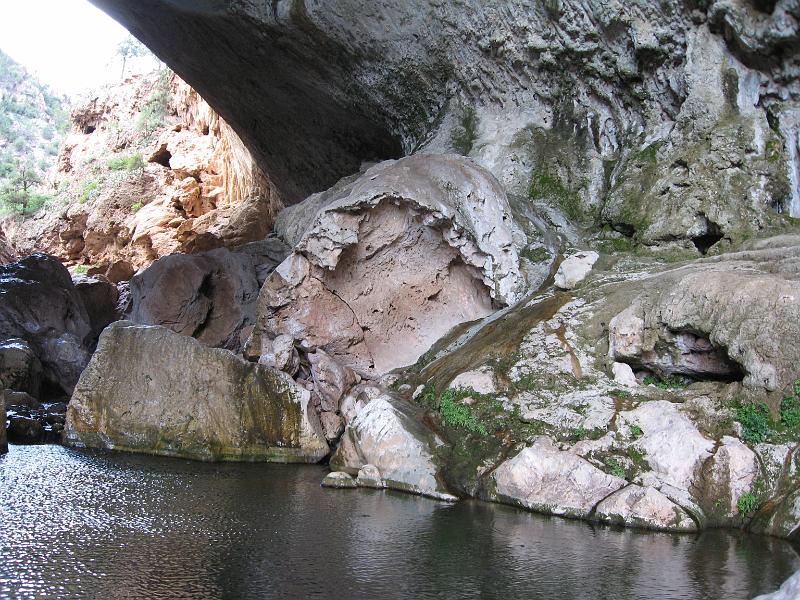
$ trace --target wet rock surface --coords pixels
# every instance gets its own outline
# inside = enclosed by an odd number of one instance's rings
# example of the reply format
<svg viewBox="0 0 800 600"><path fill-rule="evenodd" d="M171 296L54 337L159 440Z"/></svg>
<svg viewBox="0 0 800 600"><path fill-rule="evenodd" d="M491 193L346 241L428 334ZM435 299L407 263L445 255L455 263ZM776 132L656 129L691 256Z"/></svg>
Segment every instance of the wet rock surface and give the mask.
<svg viewBox="0 0 800 600"><path fill-rule="evenodd" d="M421 423L416 408L386 391L373 387L355 388L353 395L347 400L348 408L344 410L347 426L331 459L331 468L358 476L361 485L366 485L366 479L373 488L381 481L385 487L450 501L456 499L440 481L439 469L434 457L437 447L443 443L435 433Z"/></svg>
<svg viewBox="0 0 800 600"><path fill-rule="evenodd" d="M89 359L93 346L91 320L80 294L76 289L66 268L56 259L44 254L34 254L19 261L0 267L0 341L0 361L4 386L37 395L45 385L51 394L66 395L71 393L79 376Z"/></svg>
<svg viewBox="0 0 800 600"><path fill-rule="evenodd" d="M83 373L69 404L64 439L67 444L82 447L106 448L207 460L238 460L284 462L318 462L330 452L315 414L309 409L310 393L300 388L286 375L263 366L249 363L226 350L209 348L194 339L174 333L163 327L140 326L121 320L106 329L88 367Z"/></svg>

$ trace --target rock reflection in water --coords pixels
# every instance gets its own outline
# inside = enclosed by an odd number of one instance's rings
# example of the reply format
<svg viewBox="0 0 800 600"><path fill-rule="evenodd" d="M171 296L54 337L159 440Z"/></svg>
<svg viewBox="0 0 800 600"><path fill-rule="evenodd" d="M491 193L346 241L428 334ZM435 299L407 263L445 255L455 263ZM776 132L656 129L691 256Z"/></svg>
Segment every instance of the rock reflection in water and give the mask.
<svg viewBox="0 0 800 600"><path fill-rule="evenodd" d="M707 531L698 536L657 534L610 528L536 515L503 506L468 501L452 505L392 492L328 490L319 487L324 467L235 464L211 464L120 454L79 452L55 446L14 446L0 461L0 597L52 597L59 596L179 598L290 598L321 597L442 598L517 597L619 599L745 598L776 589L800 564L800 559L789 542L722 531Z"/></svg>

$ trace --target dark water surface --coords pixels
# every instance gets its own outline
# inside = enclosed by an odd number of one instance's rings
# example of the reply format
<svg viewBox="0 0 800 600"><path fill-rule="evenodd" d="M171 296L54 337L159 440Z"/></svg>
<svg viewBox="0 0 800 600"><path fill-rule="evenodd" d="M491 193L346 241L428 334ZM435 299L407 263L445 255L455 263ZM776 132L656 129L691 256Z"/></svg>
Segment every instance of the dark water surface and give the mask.
<svg viewBox="0 0 800 600"><path fill-rule="evenodd" d="M173 459L78 451L52 446L11 446L9 455L0 456L0 596L48 598L411 598L682 599L738 599L773 590L800 566L800 559L791 545L776 539L714 531L695 536L646 533L541 516L502 506L469 501L451 505L393 492L358 490L324 490L318 485L325 473L323 467L239 464L205 464Z"/></svg>

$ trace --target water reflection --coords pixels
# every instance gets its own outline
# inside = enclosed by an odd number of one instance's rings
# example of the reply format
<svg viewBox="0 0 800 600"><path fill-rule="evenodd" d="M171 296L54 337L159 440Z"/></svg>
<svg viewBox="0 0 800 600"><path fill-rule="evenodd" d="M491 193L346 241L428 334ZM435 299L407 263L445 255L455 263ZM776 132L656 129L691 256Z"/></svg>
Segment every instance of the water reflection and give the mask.
<svg viewBox="0 0 800 600"><path fill-rule="evenodd" d="M217 465L121 454L80 452L55 446L13 446L0 463L0 597L205 598L277 598L350 597L617 599L747 598L774 589L800 565L800 558L788 543L769 538L710 531L698 536L677 536L603 527L535 515L504 506L468 502L451 505L391 492L323 490L318 485L325 471L317 466Z"/></svg>

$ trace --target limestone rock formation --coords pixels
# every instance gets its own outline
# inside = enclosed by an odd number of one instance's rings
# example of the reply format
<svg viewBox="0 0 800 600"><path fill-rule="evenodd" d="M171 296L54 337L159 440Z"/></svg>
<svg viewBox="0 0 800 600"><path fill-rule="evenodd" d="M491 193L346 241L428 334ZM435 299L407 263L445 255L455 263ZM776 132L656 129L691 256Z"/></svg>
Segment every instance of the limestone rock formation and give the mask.
<svg viewBox="0 0 800 600"><path fill-rule="evenodd" d="M626 484L624 479L607 474L576 455L566 451L560 451L548 437L542 437L496 469L492 475L494 487L494 497L499 500L516 504L536 511L572 517L588 517L597 504Z"/></svg>
<svg viewBox="0 0 800 600"><path fill-rule="evenodd" d="M55 258L42 254L34 254L17 262L0 267L0 368L4 386L36 394L44 387L43 393L57 396L71 393L81 372L88 362L93 346L91 320L80 295L76 289L66 268Z"/></svg>
<svg viewBox="0 0 800 600"><path fill-rule="evenodd" d="M413 372L401 377L398 389L447 390L456 381L481 383L488 375L495 388L463 389L456 397L458 418L446 424L440 456L445 482L462 493L525 506L538 511L645 528L684 531L714 526L737 526L794 539L800 531L800 491L797 478L798 428L792 407L800 403L800 356L794 343L800 318L800 246L792 235L754 243L741 251L673 266L621 261L569 293L546 291L503 315L493 317L451 338ZM621 366L627 367L624 388L619 385Z"/></svg>
<svg viewBox="0 0 800 600"><path fill-rule="evenodd" d="M122 0L97 0L97 4L132 30L217 107L266 167L289 204L357 170L360 161L396 157L398 153L458 151L472 156L496 175L510 193L559 207L573 219L607 224L639 243L683 248L700 255L721 242L767 226L787 213L799 217L797 48L800 19L795 1L761 2L755 0L641 3L568 0L506 4L423 0L377 6L357 0L278 2L268 10L245 1L192 5L164 0L147 0L133 5ZM171 34L179 27L183 34L179 41Z"/></svg>
<svg viewBox="0 0 800 600"><path fill-rule="evenodd" d="M525 283L519 270L516 244L523 234L516 228L504 193L490 173L457 156L416 156L381 164L280 214L277 228L284 238L296 251L277 268L260 293L257 323L247 352L254 357L267 353L270 341L279 335L291 335L306 351L322 350L347 366L364 373L380 373L412 363L452 326L488 315L494 305L507 305L521 297Z"/></svg>
<svg viewBox="0 0 800 600"><path fill-rule="evenodd" d="M358 487L356 482L350 474L339 471L335 471L326 475L321 484L324 487L344 489L350 489Z"/></svg>
<svg viewBox="0 0 800 600"><path fill-rule="evenodd" d="M51 183L60 202L59 210L48 209L21 221L6 219L0 225L18 253L45 251L70 264L84 264L90 274L104 275L114 282L128 280L137 270L160 257L176 252L196 252L224 246L233 247L263 239L271 228L274 216L281 204L270 183L235 133L198 94L178 77L166 71L132 77L124 83L99 90L73 111L71 121L72 129L60 150L57 170Z"/></svg>
<svg viewBox="0 0 800 600"><path fill-rule="evenodd" d="M759 595L752 600L792 600L800 596L800 571L799 571L785 581L777 591L769 594Z"/></svg>
<svg viewBox="0 0 800 600"><path fill-rule="evenodd" d="M592 267L599 257L599 253L592 251L587 251L574 254L564 259L556 272L554 284L558 288L567 290L575 288L581 281L586 278L591 271Z"/></svg>
<svg viewBox="0 0 800 600"><path fill-rule="evenodd" d="M443 443L436 434L420 423L414 407L385 391L374 388L356 389L352 398L351 410L342 411L347 415L347 427L331 460L331 467L363 478L359 471L367 465L371 465L378 471L378 478L373 474L371 484L381 480L385 487L445 500L456 500L440 482L437 465L434 457L436 448Z"/></svg>
<svg viewBox="0 0 800 600"><path fill-rule="evenodd" d="M125 318L139 324L164 326L180 334L194 337L206 345L240 352L250 334L255 321L256 301L265 277L288 253L288 248L274 238L266 241L255 242L235 251L223 248L195 254L175 254L160 258L130 280L129 293L129 305L125 312Z"/></svg>
<svg viewBox="0 0 800 600"><path fill-rule="evenodd" d="M206 460L232 460L290 462L319 462L330 451L310 405L310 394L281 372L245 361L226 350L209 348L194 339L176 334L163 327L139 326L121 320L103 331L96 351L80 379L69 404L64 439L69 445L114 449Z"/></svg>

